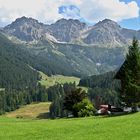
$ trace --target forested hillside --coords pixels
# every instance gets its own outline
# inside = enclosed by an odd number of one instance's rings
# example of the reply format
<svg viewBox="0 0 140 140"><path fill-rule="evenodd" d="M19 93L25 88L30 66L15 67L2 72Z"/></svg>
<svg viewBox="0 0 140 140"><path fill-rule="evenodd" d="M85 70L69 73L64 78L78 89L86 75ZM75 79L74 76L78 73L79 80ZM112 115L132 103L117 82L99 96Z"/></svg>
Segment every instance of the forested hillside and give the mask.
<svg viewBox="0 0 140 140"><path fill-rule="evenodd" d="M21 47L23 46L18 46L14 44L10 41L2 34L0 34L0 87L3 88L8 88L21 89L26 88L31 86L35 86L39 78L39 75L37 71L32 69L29 65L28 62L30 63L31 59L30 61L31 58L29 54L26 50Z"/></svg>
<svg viewBox="0 0 140 140"><path fill-rule="evenodd" d="M79 83L80 86L83 86L91 88L97 87L104 88L115 88L117 83L119 82L117 81L116 81L114 77L117 71L110 71L112 72L108 72L100 75L95 75L86 77L81 79Z"/></svg>
<svg viewBox="0 0 140 140"><path fill-rule="evenodd" d="M39 73L30 66L30 64L33 64L33 59L25 49L21 46L14 44L10 41L2 34L0 34L0 114L2 114L6 111L10 111L20 107L21 105L28 104L35 101L41 101L48 100L44 97L46 92L46 88L37 83L40 78L39 77Z"/></svg>
<svg viewBox="0 0 140 140"><path fill-rule="evenodd" d="M79 85L80 86L82 86L89 87L89 91L88 92L90 100L95 104L96 108L98 108L100 104L111 104L116 106L120 106L121 105L120 94L120 81L115 79L114 77L116 73L116 71L112 72L110 72L100 75L95 75L84 78L80 80Z"/></svg>
<svg viewBox="0 0 140 140"><path fill-rule="evenodd" d="M74 44L65 44L61 43L47 42L43 40L42 40L36 44L31 44L30 48L29 46L28 48L31 53L35 56L35 60L39 62L36 65L36 69L38 69L41 71L50 75L53 74L58 74L63 75L80 77L99 74L113 70L122 64L123 60L124 60L125 48L105 48L94 46L94 47L78 45Z"/></svg>

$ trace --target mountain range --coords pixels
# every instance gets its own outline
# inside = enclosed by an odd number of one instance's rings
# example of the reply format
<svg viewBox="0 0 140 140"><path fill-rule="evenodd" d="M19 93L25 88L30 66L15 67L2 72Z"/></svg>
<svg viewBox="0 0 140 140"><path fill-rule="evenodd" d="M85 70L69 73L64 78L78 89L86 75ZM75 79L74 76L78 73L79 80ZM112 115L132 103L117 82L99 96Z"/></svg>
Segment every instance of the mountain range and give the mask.
<svg viewBox="0 0 140 140"><path fill-rule="evenodd" d="M15 20L15 21L1 29L0 32L3 36L9 40L19 48L23 48L20 53L26 50L27 54L32 58L31 61L25 63L34 69L42 71L48 75L57 74L78 76L78 77L90 75L95 75L107 72L115 69L119 67L123 63L127 49L131 42L134 36L140 41L140 31L128 29L123 28L115 22L109 19L107 19L100 21L96 24L92 26L89 26L85 23L81 22L78 20L69 19L69 20L65 19L61 19L54 23L49 25L41 23L35 19L26 17L22 17ZM21 61L25 62L24 58L22 56ZM11 46L15 49L14 45Z"/></svg>
<svg viewBox="0 0 140 140"><path fill-rule="evenodd" d="M42 38L58 43L70 43L86 45L90 45L94 46L94 45L106 47L118 47L123 46L130 42L134 36L138 39L140 39L140 29L139 31L128 29L123 28L115 22L111 20L107 19L100 21L96 24L92 26L85 25L87 24L82 22L78 20L69 19L69 20L65 19L61 19L54 23L55 24L48 25L41 23L34 19L32 18L22 17L17 19L9 25L3 28L3 31L8 34L14 36L23 41L29 42L34 41L38 41L42 39Z"/></svg>

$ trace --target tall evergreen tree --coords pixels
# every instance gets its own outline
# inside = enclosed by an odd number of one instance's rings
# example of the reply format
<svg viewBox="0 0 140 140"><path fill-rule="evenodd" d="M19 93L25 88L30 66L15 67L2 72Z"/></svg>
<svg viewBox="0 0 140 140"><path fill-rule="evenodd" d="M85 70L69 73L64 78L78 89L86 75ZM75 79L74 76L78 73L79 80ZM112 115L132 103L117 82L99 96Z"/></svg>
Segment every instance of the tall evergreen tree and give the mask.
<svg viewBox="0 0 140 140"><path fill-rule="evenodd" d="M120 70L119 74L121 78L120 78L122 81L122 98L126 104L135 108L138 102L140 102L140 52L138 40L137 41L134 37L132 44L133 45L129 47L129 50L124 63Z"/></svg>
<svg viewBox="0 0 140 140"><path fill-rule="evenodd" d="M80 102L87 97L87 95L85 91L84 92L81 88L77 88L79 89L74 90L67 94L66 95L64 98L64 104L63 102L64 109L69 111L73 113L72 114L75 116L73 117L78 117L78 112L76 108L74 108L74 104L75 105Z"/></svg>

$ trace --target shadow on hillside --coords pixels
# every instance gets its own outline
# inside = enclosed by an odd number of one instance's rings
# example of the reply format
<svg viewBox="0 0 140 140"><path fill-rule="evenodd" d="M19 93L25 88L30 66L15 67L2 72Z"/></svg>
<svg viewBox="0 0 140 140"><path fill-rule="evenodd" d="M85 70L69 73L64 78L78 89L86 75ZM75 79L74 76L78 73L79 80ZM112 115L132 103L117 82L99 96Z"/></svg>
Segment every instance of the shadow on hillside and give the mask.
<svg viewBox="0 0 140 140"><path fill-rule="evenodd" d="M49 112L45 112L47 113L42 113L37 116L38 119L49 119Z"/></svg>

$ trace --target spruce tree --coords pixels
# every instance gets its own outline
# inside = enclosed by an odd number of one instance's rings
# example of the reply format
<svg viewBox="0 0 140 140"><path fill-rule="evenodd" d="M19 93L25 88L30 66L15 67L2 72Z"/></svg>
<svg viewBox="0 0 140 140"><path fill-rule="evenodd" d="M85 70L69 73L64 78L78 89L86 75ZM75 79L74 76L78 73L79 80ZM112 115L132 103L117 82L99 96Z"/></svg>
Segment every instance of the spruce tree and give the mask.
<svg viewBox="0 0 140 140"><path fill-rule="evenodd" d="M87 95L85 91L84 92L81 88L77 88L79 89L76 89L65 95L63 105L65 110L68 110L66 111L72 112L72 113L74 117L78 117L78 112L76 108L74 108L74 104L75 106L76 104L81 102L81 101L87 97Z"/></svg>
<svg viewBox="0 0 140 140"><path fill-rule="evenodd" d="M128 106L131 106L135 108L138 102L140 102L140 52L138 44L138 39L137 41L134 37L132 44L133 45L129 47L129 49L128 54L127 54L125 62L123 66L123 78L122 76L123 84L123 96L122 96L125 102Z"/></svg>

